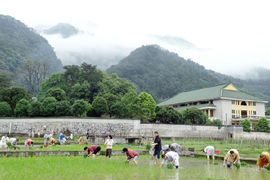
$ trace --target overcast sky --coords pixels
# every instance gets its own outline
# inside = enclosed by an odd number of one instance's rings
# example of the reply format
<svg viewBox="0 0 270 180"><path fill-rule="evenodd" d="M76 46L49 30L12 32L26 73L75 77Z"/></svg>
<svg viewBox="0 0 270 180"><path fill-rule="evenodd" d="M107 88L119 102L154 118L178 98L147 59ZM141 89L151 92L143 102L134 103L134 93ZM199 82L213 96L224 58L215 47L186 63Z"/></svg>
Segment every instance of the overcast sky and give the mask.
<svg viewBox="0 0 270 180"><path fill-rule="evenodd" d="M10 15L20 20L31 27L36 27L42 25L51 26L60 22L69 23L79 28L89 34L89 38L94 33L99 39L91 42L99 43L97 47L112 47L130 50L139 46L147 44L160 43L151 38L151 35L168 36L180 37L193 44L200 49L187 49L177 46L164 43L159 44L165 48L178 53L181 56L192 59L210 69L225 73L236 73L255 66L262 66L270 69L270 25L269 21L270 15L270 1L256 0L251 1L247 0L187 0L183 1L179 0L112 0L98 0L94 1L86 0L21 0L1 0L0 9L0 14ZM87 37L83 40L77 41L83 43L81 48L85 49L94 47L87 44ZM55 43L49 40L50 43L58 50L63 43ZM80 44L75 46L73 44L68 47L80 49Z"/></svg>

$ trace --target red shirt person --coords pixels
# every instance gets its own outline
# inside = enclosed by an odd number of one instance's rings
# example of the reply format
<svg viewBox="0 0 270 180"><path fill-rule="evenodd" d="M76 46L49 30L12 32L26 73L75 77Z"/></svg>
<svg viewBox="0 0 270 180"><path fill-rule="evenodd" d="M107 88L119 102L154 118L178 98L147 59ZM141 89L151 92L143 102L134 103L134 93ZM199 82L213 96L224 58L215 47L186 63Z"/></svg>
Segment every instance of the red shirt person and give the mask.
<svg viewBox="0 0 270 180"><path fill-rule="evenodd" d="M101 147L96 145L93 145L89 147L84 147L84 152L85 150L88 154L88 158L89 157L91 153L94 159L95 157L95 156L101 149Z"/></svg>
<svg viewBox="0 0 270 180"><path fill-rule="evenodd" d="M136 151L130 150L126 149L128 148L123 148L122 152L123 151L125 154L126 152L127 160L125 161L129 162L131 159L135 164L136 165L137 165L137 161L135 160L138 160L139 156L139 155Z"/></svg>

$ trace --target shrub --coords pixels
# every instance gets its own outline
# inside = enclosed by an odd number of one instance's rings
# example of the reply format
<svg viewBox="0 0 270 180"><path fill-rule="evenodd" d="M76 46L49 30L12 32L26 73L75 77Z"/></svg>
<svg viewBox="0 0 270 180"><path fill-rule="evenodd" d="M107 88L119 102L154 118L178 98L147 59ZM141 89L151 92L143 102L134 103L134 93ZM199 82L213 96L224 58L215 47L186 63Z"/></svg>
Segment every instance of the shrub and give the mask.
<svg viewBox="0 0 270 180"><path fill-rule="evenodd" d="M30 103L30 106L28 110L28 115L33 117L38 116L42 115L41 114L40 112L41 104L39 101L34 101Z"/></svg>
<svg viewBox="0 0 270 180"><path fill-rule="evenodd" d="M240 122L240 126L242 126L244 131L249 132L251 131L251 124L249 119L246 119Z"/></svg>
<svg viewBox="0 0 270 180"><path fill-rule="evenodd" d="M51 116L55 115L56 107L56 102L57 102L55 98L53 97L48 97L46 98L42 101L40 111L41 109L41 114L44 116Z"/></svg>
<svg viewBox="0 0 270 180"><path fill-rule="evenodd" d="M15 109L14 111L16 116L21 117L23 117L28 116L28 112L30 105L29 101L28 101L25 99L21 99L16 105Z"/></svg>
<svg viewBox="0 0 270 180"><path fill-rule="evenodd" d="M6 102L0 102L0 117L6 117L11 116L11 111L12 113L10 105Z"/></svg>
<svg viewBox="0 0 270 180"><path fill-rule="evenodd" d="M255 131L264 132L268 132L269 130L269 124L266 118L265 117L261 117L263 118L260 118L258 122L255 126L254 129Z"/></svg>
<svg viewBox="0 0 270 180"><path fill-rule="evenodd" d="M76 100L72 106L72 112L73 116L79 117L83 117L81 116L86 115L88 108L88 103L86 101L82 100Z"/></svg>
<svg viewBox="0 0 270 180"><path fill-rule="evenodd" d="M218 119L216 119L212 121L212 125L217 126L218 126L219 130L222 126L222 121Z"/></svg>

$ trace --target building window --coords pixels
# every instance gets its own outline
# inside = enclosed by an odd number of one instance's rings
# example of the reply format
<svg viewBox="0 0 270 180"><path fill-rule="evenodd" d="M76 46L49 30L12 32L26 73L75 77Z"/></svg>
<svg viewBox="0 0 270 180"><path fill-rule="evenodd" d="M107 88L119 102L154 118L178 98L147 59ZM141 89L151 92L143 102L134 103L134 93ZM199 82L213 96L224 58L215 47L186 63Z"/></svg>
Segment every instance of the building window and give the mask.
<svg viewBox="0 0 270 180"><path fill-rule="evenodd" d="M253 106L256 106L256 102L253 102Z"/></svg>
<svg viewBox="0 0 270 180"><path fill-rule="evenodd" d="M246 102L244 101L242 101L241 104L243 106L247 106Z"/></svg>
<svg viewBox="0 0 270 180"><path fill-rule="evenodd" d="M253 111L253 115L256 115L256 111Z"/></svg>
<svg viewBox="0 0 270 180"><path fill-rule="evenodd" d="M232 114L235 114L235 110L232 110Z"/></svg>
<svg viewBox="0 0 270 180"><path fill-rule="evenodd" d="M234 101L233 99L232 104L235 104L235 100Z"/></svg>

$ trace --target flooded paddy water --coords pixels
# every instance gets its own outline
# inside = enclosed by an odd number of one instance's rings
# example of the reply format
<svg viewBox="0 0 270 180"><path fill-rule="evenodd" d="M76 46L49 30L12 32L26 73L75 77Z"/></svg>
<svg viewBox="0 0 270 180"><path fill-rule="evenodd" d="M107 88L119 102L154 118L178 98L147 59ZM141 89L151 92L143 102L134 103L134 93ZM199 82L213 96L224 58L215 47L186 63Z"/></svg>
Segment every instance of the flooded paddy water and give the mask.
<svg viewBox="0 0 270 180"><path fill-rule="evenodd" d="M188 179L219 180L223 179L230 180L258 180L256 179L266 180L270 179L270 172L266 170L262 170L258 171L256 166L249 164L238 169L234 168L230 169L222 166L222 161L218 160L213 163L208 164L206 159L198 158L180 157L180 169L175 169L159 168L148 155L141 155L138 161L138 166L135 166L131 161L129 164L125 163L126 156L122 155L123 156L113 156L111 160L105 160L105 156L99 156L95 159L89 158L85 158L81 156L51 156L29 157L0 157L0 164L4 165L0 167L0 179L60 179L58 180L66 179L71 179L69 180L78 179L117 180L121 179L126 180L126 179L139 180L149 179L158 180L169 180Z"/></svg>

